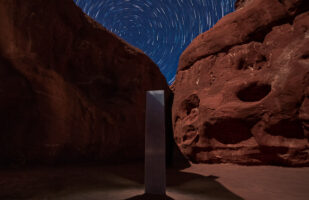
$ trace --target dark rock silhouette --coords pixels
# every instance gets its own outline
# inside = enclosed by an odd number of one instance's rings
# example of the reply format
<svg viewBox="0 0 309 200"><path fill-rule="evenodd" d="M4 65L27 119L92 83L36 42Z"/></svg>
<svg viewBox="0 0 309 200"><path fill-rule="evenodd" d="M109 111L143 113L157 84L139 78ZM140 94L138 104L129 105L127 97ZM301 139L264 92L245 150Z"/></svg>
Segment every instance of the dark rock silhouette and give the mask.
<svg viewBox="0 0 309 200"><path fill-rule="evenodd" d="M144 132L145 90L165 89L167 101L169 97L169 89L165 79L155 64L140 50L131 46L107 30L84 14L71 0L62 0L48 1L36 0L30 1L14 0L14 1L0 1L0 25L1 29L0 38L0 162L5 163L46 162L64 162L94 160L117 162L139 159L144 156Z"/></svg>
<svg viewBox="0 0 309 200"><path fill-rule="evenodd" d="M195 38L181 56L174 86L173 121L174 137L182 152L194 162L229 162L245 164L274 164L295 166L309 164L309 102L308 97L309 91L309 2L305 0L253 0L244 4L242 8L224 17L211 29Z"/></svg>

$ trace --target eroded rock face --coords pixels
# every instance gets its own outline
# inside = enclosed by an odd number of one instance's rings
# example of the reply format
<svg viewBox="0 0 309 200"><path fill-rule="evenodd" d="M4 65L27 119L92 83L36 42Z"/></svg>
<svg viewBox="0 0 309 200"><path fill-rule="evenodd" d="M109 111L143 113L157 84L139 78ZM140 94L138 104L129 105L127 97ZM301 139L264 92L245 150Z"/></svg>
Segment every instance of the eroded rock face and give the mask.
<svg viewBox="0 0 309 200"><path fill-rule="evenodd" d="M194 162L229 162L247 164L309 165L309 123L309 104L308 99L309 77L309 1L299 1L255 0L241 9L224 17L210 30L197 37L183 53L181 57L174 87L173 119L174 137L182 152Z"/></svg>
<svg viewBox="0 0 309 200"><path fill-rule="evenodd" d="M71 0L58 0L50 1L36 0L30 1L14 0L0 1L0 25L1 29L0 38L0 163L35 161L70 161L93 160L124 161L144 157L144 137L145 91L155 89L164 89L168 97L169 93L168 85L156 65L142 52L123 41L84 14Z"/></svg>
<svg viewBox="0 0 309 200"><path fill-rule="evenodd" d="M236 10L242 8L248 4L249 3L253 1L254 0L236 0L235 4L235 8Z"/></svg>

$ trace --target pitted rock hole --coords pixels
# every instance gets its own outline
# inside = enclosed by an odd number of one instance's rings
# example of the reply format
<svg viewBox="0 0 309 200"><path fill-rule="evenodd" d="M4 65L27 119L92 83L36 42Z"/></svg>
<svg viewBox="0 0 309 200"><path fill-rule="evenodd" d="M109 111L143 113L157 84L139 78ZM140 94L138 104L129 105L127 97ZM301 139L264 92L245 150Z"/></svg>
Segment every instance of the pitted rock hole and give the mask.
<svg viewBox="0 0 309 200"><path fill-rule="evenodd" d="M266 56L262 55L255 55L257 56L250 59L244 58L240 58L237 69L240 70L246 70L250 68L257 70L260 70L267 60Z"/></svg>
<svg viewBox="0 0 309 200"><path fill-rule="evenodd" d="M238 66L238 70L241 70L245 68L245 63L244 59L240 59L239 62Z"/></svg>
<svg viewBox="0 0 309 200"><path fill-rule="evenodd" d="M300 57L303 59L309 59L309 53L305 54Z"/></svg>
<svg viewBox="0 0 309 200"><path fill-rule="evenodd" d="M228 118L230 119L224 119L221 121L219 121L212 125L213 124L205 123L204 126L204 133L207 137L212 138L213 138L224 144L236 144L240 142L248 139L252 137L251 131L250 130L251 128L249 124L244 121L240 119L234 119Z"/></svg>
<svg viewBox="0 0 309 200"><path fill-rule="evenodd" d="M195 133L197 132L189 132L189 133L183 136L183 142L194 140L196 143L198 141L199 137L200 136Z"/></svg>
<svg viewBox="0 0 309 200"><path fill-rule="evenodd" d="M273 125L269 128L265 130L268 133L275 136L282 136L287 138L291 138L302 139L306 136L304 136L304 131L302 127L302 123L301 122L297 120L291 121L287 119L286 119L279 121L277 124Z"/></svg>
<svg viewBox="0 0 309 200"><path fill-rule="evenodd" d="M241 101L248 102L254 102L259 101L268 95L271 90L271 85L267 84L259 84L258 82L254 82L238 91L237 96Z"/></svg>
<svg viewBox="0 0 309 200"><path fill-rule="evenodd" d="M188 125L188 126L183 127L183 132L185 133L183 137L183 141L185 142L187 140L193 140L191 139L196 138L197 134L197 128L192 125Z"/></svg>
<svg viewBox="0 0 309 200"><path fill-rule="evenodd" d="M198 96L195 94L191 94L193 95L190 95L187 99L182 102L181 106L182 110L183 110L187 113L185 114L188 115L190 114L192 109L199 107L200 100Z"/></svg>

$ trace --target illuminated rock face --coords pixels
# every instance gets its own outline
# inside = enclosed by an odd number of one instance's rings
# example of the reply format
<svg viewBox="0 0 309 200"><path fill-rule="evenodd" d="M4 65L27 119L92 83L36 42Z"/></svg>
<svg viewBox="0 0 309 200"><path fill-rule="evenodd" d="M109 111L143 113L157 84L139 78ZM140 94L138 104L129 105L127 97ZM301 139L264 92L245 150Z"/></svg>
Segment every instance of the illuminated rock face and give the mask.
<svg viewBox="0 0 309 200"><path fill-rule="evenodd" d="M254 0L235 12L224 17L210 30L198 36L183 53L180 59L176 80L174 84L173 123L175 141L186 156L194 162L228 162L249 164L309 165L309 56L309 10L308 1L300 1Z"/></svg>
<svg viewBox="0 0 309 200"><path fill-rule="evenodd" d="M165 94L169 95L168 85L156 65L141 51L129 45L88 17L70 0L63 0L47 1L37 0L29 1L0 1L0 25L1 29L0 40L0 161L3 162L62 161L66 162L92 160L124 161L142 158L144 153L145 94L147 90L165 89Z"/></svg>

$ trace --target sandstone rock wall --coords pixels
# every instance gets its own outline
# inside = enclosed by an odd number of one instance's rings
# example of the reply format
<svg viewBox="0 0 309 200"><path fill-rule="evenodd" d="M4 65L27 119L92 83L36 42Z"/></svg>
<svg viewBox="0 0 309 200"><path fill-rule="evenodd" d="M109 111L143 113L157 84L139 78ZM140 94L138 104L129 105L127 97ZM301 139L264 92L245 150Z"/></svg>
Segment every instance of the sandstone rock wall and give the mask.
<svg viewBox="0 0 309 200"><path fill-rule="evenodd" d="M0 155L0 163L28 162L85 161L85 160L122 161L137 159L144 156L144 133L145 91L153 89L165 89L168 100L169 90L166 81L156 65L141 51L131 46L107 30L84 14L71 0L0 0Z"/></svg>
<svg viewBox="0 0 309 200"><path fill-rule="evenodd" d="M197 37L188 47L181 56L174 86L173 119L174 137L182 152L190 159L195 162L228 162L249 164L309 165L309 111L308 107L309 71L309 2L305 0L254 0L246 4L240 9L222 18L213 28Z"/></svg>

